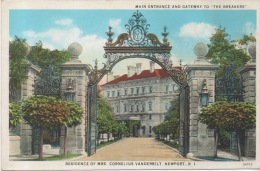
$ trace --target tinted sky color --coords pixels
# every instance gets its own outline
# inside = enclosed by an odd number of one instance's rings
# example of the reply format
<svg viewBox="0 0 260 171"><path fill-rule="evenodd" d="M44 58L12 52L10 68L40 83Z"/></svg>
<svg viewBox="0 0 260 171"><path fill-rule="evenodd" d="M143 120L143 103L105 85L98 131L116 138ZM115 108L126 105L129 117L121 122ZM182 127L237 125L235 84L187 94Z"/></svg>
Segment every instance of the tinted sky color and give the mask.
<svg viewBox="0 0 260 171"><path fill-rule="evenodd" d="M10 10L10 31L9 36L12 41L15 35L26 39L29 45L33 45L40 40L43 42L44 47L52 49L67 49L68 45L73 42L79 42L83 47L83 51L80 58L84 63L94 64L93 60L97 58L100 64L106 60L103 57L104 52L103 48L107 38L106 33L108 30L108 26L112 26L115 33L113 37L115 41L118 34L126 32L125 25L136 10ZM168 38L173 48L171 53L174 64L178 64L178 60L182 59L184 64L192 63L196 58L193 52L194 45L199 42L209 43L209 38L214 32L216 27L222 26L226 28L226 32L230 34L232 39L241 39L243 35L252 33L256 34L256 10L140 10L150 27L148 32L156 34L162 40L161 32L163 32L163 27L167 26L169 34ZM121 61L113 70L115 74L121 74L126 73L126 66L141 61L136 59ZM148 68L149 64L148 60L144 60L143 68Z"/></svg>

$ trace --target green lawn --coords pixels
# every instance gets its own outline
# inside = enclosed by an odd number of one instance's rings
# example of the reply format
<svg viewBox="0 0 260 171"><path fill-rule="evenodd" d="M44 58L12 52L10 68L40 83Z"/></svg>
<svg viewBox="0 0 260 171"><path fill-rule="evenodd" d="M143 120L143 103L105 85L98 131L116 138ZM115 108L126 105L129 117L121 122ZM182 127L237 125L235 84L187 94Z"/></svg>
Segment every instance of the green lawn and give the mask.
<svg viewBox="0 0 260 171"><path fill-rule="evenodd" d="M114 139L116 140L112 140L105 142L103 142L98 145L97 144L97 149L99 149L106 146L114 143L122 139Z"/></svg>
<svg viewBox="0 0 260 171"><path fill-rule="evenodd" d="M47 157L42 160L44 161L52 161L59 160L68 159L80 156L82 154L68 154L67 156L61 155L56 155L51 157Z"/></svg>
<svg viewBox="0 0 260 171"><path fill-rule="evenodd" d="M176 142L172 142L166 141L162 139L158 140L160 139L156 139L163 143L169 146L178 150L179 150L179 146Z"/></svg>

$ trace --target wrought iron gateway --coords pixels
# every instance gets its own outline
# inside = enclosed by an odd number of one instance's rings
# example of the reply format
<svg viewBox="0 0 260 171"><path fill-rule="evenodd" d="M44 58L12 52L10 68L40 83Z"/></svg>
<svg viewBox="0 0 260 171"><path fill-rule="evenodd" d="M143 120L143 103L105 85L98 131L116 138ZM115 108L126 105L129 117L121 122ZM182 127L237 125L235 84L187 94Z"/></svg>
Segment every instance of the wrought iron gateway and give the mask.
<svg viewBox="0 0 260 171"><path fill-rule="evenodd" d="M162 32L163 42L161 42L156 35L148 32L149 25L143 15L138 11L134 13L125 26L128 33L121 33L114 42L112 37L114 34L112 31L112 27L109 27L109 31L106 33L108 36L108 41L104 47L105 53L103 58L106 58L106 62L101 70L94 69L90 68L90 84L93 85L97 83L107 72L111 71L115 64L119 62L124 59L131 58L146 58L152 60L158 64L168 72L176 83L181 87L187 87L186 78L186 74L182 71L173 69L172 63L170 59L171 55L170 52L172 47L168 41L167 37L169 33L167 31L167 27L164 27L164 32Z"/></svg>
<svg viewBox="0 0 260 171"><path fill-rule="evenodd" d="M88 111L87 146L86 144L88 156L96 152L96 146L97 122L97 83L102 79L104 75L111 71L114 66L115 65L122 60L129 58L146 58L151 60L155 62L161 66L172 78L181 88L187 87L186 77L186 73L181 70L175 70L170 59L171 55L170 52L172 48L169 43L167 37L169 33L167 31L167 27L164 27L164 32L162 32L163 40L161 43L156 35L148 32L149 25L143 15L138 11L131 16L133 17L129 19L128 24L125 25L127 32L120 34L114 42L112 37L114 34L112 31L112 27L109 27L109 31L106 33L108 37L106 45L104 47L105 52L104 57L106 60L102 69L97 69L97 59L95 62L95 67L88 65L88 69L89 73L87 74L89 78L88 93Z"/></svg>

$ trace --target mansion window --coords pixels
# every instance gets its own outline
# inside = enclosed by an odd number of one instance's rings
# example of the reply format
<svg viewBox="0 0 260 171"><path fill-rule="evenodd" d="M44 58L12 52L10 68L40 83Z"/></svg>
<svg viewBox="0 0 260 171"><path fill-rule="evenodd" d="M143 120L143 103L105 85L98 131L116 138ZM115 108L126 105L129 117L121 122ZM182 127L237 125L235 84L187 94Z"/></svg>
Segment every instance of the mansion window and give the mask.
<svg viewBox="0 0 260 171"><path fill-rule="evenodd" d="M120 108L120 106L118 104L116 107L116 112L119 112Z"/></svg>
<svg viewBox="0 0 260 171"><path fill-rule="evenodd" d="M178 90L178 85L173 85L173 89L174 91Z"/></svg>
<svg viewBox="0 0 260 171"><path fill-rule="evenodd" d="M136 94L139 94L139 89L141 88L137 87L136 90Z"/></svg>
<svg viewBox="0 0 260 171"><path fill-rule="evenodd" d="M124 104L124 111L127 112L127 104Z"/></svg>
<svg viewBox="0 0 260 171"><path fill-rule="evenodd" d="M117 91L117 95L119 98L120 94L120 90Z"/></svg>
<svg viewBox="0 0 260 171"><path fill-rule="evenodd" d="M152 133L152 128L153 127L149 126L149 133Z"/></svg>
<svg viewBox="0 0 260 171"><path fill-rule="evenodd" d="M126 88L125 90L125 95L129 94L128 93L128 90Z"/></svg>
<svg viewBox="0 0 260 171"><path fill-rule="evenodd" d="M149 88L149 92L152 93L153 91L153 87L151 85Z"/></svg>
<svg viewBox="0 0 260 171"><path fill-rule="evenodd" d="M131 93L133 96L134 92L134 88L131 88Z"/></svg>
<svg viewBox="0 0 260 171"><path fill-rule="evenodd" d="M142 92L144 95L145 91L145 87L142 87Z"/></svg>
<svg viewBox="0 0 260 171"><path fill-rule="evenodd" d="M136 111L139 112L139 105L136 105Z"/></svg>
<svg viewBox="0 0 260 171"><path fill-rule="evenodd" d="M149 102L149 109L151 112L152 108L152 102Z"/></svg>
<svg viewBox="0 0 260 171"><path fill-rule="evenodd" d="M168 103L165 103L165 110L168 110Z"/></svg>
<svg viewBox="0 0 260 171"><path fill-rule="evenodd" d="M146 105L142 104L142 111L145 111L145 106Z"/></svg>
<svg viewBox="0 0 260 171"><path fill-rule="evenodd" d="M168 93L169 91L169 86L167 85L165 85L165 92Z"/></svg>
<svg viewBox="0 0 260 171"><path fill-rule="evenodd" d="M134 110L134 105L131 105L131 112L135 111Z"/></svg>
<svg viewBox="0 0 260 171"><path fill-rule="evenodd" d="M112 91L112 97L116 96L115 95L115 91Z"/></svg>
<svg viewBox="0 0 260 171"><path fill-rule="evenodd" d="M152 115L149 115L149 119L151 120L152 119Z"/></svg>
<svg viewBox="0 0 260 171"><path fill-rule="evenodd" d="M107 97L110 97L110 92L108 91L107 93Z"/></svg>

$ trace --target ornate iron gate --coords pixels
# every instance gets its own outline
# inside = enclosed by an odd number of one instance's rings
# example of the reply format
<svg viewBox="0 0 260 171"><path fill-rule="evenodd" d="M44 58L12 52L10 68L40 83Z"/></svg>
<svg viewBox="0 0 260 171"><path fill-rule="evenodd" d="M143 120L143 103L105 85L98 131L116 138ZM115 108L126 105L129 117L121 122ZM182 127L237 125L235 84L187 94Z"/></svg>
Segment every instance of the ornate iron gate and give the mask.
<svg viewBox="0 0 260 171"><path fill-rule="evenodd" d="M97 84L103 77L105 75L112 70L115 65L122 60L132 58L144 58L149 59L155 62L162 67L181 88L187 87L187 76L185 71L174 68L171 59L170 61L171 54L170 52L172 48L169 43L167 37L169 33L167 31L167 27L164 27L164 32L162 33L163 39L162 43L158 37L154 34L147 32L150 25L141 13L138 11L134 13L125 26L128 33L121 33L114 42L112 37L114 34L112 31L112 27L109 27L109 31L107 32L108 38L105 46L104 47L105 53L103 57L107 59L105 64L103 62L103 68L97 70L97 61L95 61L96 64L94 68L88 65L89 73L87 74L89 78L88 93L88 99L87 136L87 144L86 146L88 155L94 154L96 150L97 126ZM184 104L185 116L184 127L185 137L184 141L185 145L183 148L185 148L185 153L187 153L188 141L188 134L187 130L189 125L186 121L188 116L188 110L187 103L185 100ZM186 88L185 90L184 100L188 94L188 90Z"/></svg>
<svg viewBox="0 0 260 171"><path fill-rule="evenodd" d="M180 136L179 140L180 142L179 151L182 156L186 156L189 151L189 87L186 87L181 89L179 97L180 97Z"/></svg>
<svg viewBox="0 0 260 171"><path fill-rule="evenodd" d="M92 154L96 153L96 148L97 130L97 84L95 84L93 85L88 87L88 91L87 93L88 99L87 112L88 110L87 127L87 134L85 135L89 135L87 137L87 149L86 149L88 156L92 155Z"/></svg>
<svg viewBox="0 0 260 171"><path fill-rule="evenodd" d="M243 90L244 92L242 80L240 75L236 72L235 67L234 65L230 64L224 68L224 73L222 77L216 78L215 85L215 93L216 91L215 98L216 98L215 101L225 98L223 99L227 100L228 102L233 101L242 102L243 100ZM236 135L233 131L233 133L231 133L230 146L231 152L236 155L237 151Z"/></svg>
<svg viewBox="0 0 260 171"><path fill-rule="evenodd" d="M216 96L215 94L216 101L220 98L224 98L228 101L238 101L242 102L243 100L243 86L242 81L240 75L237 74L239 73L236 73L234 65L227 65L224 69L224 73L222 77L216 78L215 84L215 88Z"/></svg>

